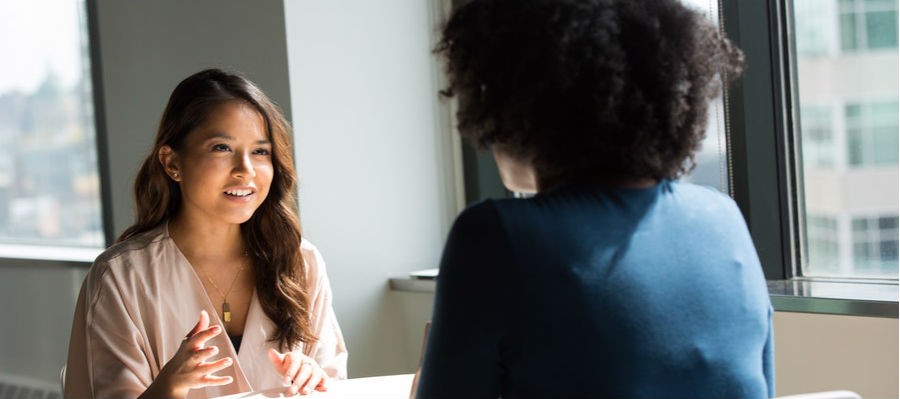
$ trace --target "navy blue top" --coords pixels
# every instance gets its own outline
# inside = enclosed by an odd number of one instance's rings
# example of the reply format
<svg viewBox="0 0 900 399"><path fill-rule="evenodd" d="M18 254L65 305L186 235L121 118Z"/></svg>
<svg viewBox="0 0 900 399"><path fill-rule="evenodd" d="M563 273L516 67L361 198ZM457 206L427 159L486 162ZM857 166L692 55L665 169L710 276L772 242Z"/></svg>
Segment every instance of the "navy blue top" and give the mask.
<svg viewBox="0 0 900 399"><path fill-rule="evenodd" d="M440 267L433 314L418 392L419 397L524 397L660 397L764 398L774 396L772 311L761 266L741 213L730 198L710 188L665 180L650 189L614 189L598 185L570 185L527 199L487 200L463 210L449 234Z"/></svg>

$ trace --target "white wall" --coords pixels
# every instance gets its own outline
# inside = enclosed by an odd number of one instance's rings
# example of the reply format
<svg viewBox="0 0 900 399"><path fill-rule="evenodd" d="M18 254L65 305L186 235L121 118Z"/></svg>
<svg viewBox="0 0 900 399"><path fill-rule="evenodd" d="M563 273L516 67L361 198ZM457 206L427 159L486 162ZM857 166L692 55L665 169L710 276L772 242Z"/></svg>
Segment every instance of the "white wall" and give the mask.
<svg viewBox="0 0 900 399"><path fill-rule="evenodd" d="M898 319L781 312L775 312L775 348L777 393L782 396L808 392L847 389L855 391L865 398L881 398L900 397L898 386Z"/></svg>
<svg viewBox="0 0 900 399"><path fill-rule="evenodd" d="M407 307L425 306L430 309L431 297L405 304L409 297L388 291L388 279L419 269L436 267L447 230L458 209L451 172L445 105L437 101L438 75L434 57L430 53L435 16L439 13L439 1L407 0L378 1L347 0L343 1L285 1L285 9L295 135L300 182L301 215L305 236L318 246L326 260L334 292L335 308L350 349L350 376L358 377L379 374L412 372L417 349L408 349L409 340L420 341L420 331L409 336Z"/></svg>

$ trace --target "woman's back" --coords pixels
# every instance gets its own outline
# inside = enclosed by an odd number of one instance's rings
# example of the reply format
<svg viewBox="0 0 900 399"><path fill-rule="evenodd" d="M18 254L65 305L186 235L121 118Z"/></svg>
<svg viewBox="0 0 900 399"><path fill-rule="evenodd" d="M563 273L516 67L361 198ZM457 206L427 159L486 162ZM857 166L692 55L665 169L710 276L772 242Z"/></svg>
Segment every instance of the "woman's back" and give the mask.
<svg viewBox="0 0 900 399"><path fill-rule="evenodd" d="M764 397L772 395L771 308L758 259L739 210L729 198L710 189L666 180L648 189L612 189L592 184L562 186L527 200L485 201L464 211L450 234L441 267L432 328L419 392L423 395L456 393L492 396L599 396Z"/></svg>

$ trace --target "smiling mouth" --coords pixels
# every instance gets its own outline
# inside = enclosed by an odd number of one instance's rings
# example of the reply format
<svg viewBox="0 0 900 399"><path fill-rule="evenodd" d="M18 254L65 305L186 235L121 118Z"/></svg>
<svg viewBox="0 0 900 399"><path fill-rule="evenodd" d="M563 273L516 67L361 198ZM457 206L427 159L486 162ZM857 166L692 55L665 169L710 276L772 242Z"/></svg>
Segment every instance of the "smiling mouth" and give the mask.
<svg viewBox="0 0 900 399"><path fill-rule="evenodd" d="M253 190L243 189L238 189L234 190L229 190L225 191L225 194L230 196L237 197L246 197L253 194Z"/></svg>

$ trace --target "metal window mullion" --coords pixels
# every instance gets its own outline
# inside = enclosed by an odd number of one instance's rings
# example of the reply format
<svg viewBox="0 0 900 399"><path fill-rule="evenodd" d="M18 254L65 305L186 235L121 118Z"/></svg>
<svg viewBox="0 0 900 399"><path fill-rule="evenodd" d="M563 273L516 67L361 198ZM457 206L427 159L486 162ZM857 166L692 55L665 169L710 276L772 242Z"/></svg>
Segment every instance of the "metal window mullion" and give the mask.
<svg viewBox="0 0 900 399"><path fill-rule="evenodd" d="M85 0L87 12L88 40L93 91L95 134L98 168L98 174L100 182L101 217L106 247L112 245L115 239L115 232L114 227L111 176L108 148L105 101L103 89L100 40L98 17L97 0Z"/></svg>
<svg viewBox="0 0 900 399"><path fill-rule="evenodd" d="M727 118L730 128L729 139L733 195L747 222L768 279L782 279L794 276L799 251L793 244L799 204L797 197L803 193L793 186L801 171L795 165L794 145L790 133L794 117L789 95L795 89L788 75L791 65L785 63L783 51L786 34L781 19L785 3L776 0L756 1L722 0L723 24L728 35L745 53L745 72L727 94Z"/></svg>

